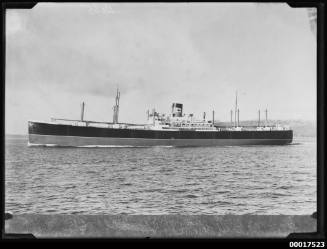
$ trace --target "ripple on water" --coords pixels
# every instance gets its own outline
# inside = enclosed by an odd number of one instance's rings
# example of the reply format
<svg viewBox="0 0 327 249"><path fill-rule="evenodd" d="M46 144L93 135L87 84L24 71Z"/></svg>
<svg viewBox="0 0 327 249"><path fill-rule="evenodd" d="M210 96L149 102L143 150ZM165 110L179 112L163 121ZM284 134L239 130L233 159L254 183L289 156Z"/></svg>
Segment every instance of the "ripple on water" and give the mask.
<svg viewBox="0 0 327 249"><path fill-rule="evenodd" d="M6 141L6 171L5 206L6 210L17 213L33 213L37 212L52 213L91 214L97 213L110 214L170 214L222 214L229 213L240 214L244 213L261 214L311 214L316 208L316 142L309 139L296 142L289 146L263 146L171 148L65 148L27 147L25 139Z"/></svg>

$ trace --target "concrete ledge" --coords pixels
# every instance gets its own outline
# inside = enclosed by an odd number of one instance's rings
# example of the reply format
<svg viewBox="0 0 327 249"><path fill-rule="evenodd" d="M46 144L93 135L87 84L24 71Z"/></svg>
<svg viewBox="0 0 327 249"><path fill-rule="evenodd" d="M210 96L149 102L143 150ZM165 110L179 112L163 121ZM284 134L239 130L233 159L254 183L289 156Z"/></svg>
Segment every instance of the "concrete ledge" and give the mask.
<svg viewBox="0 0 327 249"><path fill-rule="evenodd" d="M316 220L309 215L48 215L27 214L23 215L13 215L13 218L5 221L5 233L30 233L39 238L52 237L103 237L126 238L146 237L159 238L174 238L178 237L183 238L187 237L192 238L243 237L285 237L291 233L308 233L316 231Z"/></svg>

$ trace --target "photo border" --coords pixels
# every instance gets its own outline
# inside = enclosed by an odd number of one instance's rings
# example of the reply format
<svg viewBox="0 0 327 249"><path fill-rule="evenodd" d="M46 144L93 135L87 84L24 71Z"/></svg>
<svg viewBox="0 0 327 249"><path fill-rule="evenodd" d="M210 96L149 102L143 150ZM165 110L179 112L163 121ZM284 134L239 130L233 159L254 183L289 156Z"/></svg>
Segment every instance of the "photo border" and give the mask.
<svg viewBox="0 0 327 249"><path fill-rule="evenodd" d="M304 241L309 239L311 241L318 241L325 240L326 236L325 226L326 222L325 210L326 210L324 189L326 188L325 179L325 157L324 153L325 143L325 104L324 100L325 92L325 35L324 31L325 23L325 5L324 1L290 1L285 3L294 8L317 8L317 120L317 208L317 232L313 233L300 234L294 233L283 239L267 238L236 238L231 239L221 238L203 239L199 238L159 239L155 239L143 238L143 240L150 242L161 241L182 241L189 240L201 242L212 240L221 243L252 243L262 242L267 243L278 242L287 243L290 241ZM7 1L2 3L1 16L3 23L1 28L2 38L2 71L1 75L2 79L2 83L0 96L3 102L1 110L1 124L2 122L1 133L2 142L1 151L1 157L2 167L0 179L2 184L1 193L1 231L2 239L9 240L14 238L29 240L34 235L26 234L4 234L5 224L5 162L4 158L5 152L5 66L5 15L6 9L31 9L39 2L19 2ZM98 239L88 238L65 238L65 240L114 241L122 241L127 240L139 243L140 239L123 238L119 239L105 238ZM272 3L284 3L277 1L251 1L251 3L263 3L267 2ZM56 3L65 3L65 1L56 1ZM41 241L50 239L36 239ZM95 3L88 1L79 1L84 2ZM230 3L239 1L227 1ZM56 240L54 237L50 240Z"/></svg>

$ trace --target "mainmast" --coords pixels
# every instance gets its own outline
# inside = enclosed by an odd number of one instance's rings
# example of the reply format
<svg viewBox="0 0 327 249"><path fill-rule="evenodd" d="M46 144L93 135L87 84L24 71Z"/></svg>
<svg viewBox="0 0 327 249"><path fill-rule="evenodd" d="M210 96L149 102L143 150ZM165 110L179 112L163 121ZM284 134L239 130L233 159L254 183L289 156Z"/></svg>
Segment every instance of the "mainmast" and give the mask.
<svg viewBox="0 0 327 249"><path fill-rule="evenodd" d="M113 108L114 112L113 117L113 123L116 124L118 123L119 107L120 93L117 87L117 91L115 101L115 106Z"/></svg>

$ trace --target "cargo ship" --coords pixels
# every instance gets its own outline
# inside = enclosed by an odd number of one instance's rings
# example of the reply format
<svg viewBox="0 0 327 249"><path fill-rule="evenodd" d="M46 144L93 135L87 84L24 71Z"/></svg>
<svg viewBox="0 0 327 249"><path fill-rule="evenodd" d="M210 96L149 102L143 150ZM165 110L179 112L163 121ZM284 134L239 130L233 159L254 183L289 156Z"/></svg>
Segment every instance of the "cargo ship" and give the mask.
<svg viewBox="0 0 327 249"><path fill-rule="evenodd" d="M260 110L259 115L258 125L254 126L241 126L239 122L239 110L237 104L237 94L234 115L232 109L231 114L231 125L221 126L215 122L214 111L212 113L212 120L208 120L204 112L202 118L196 119L193 114L185 114L183 111L183 104L179 103L172 103L171 112L169 115L158 113L154 108L151 112L147 110L147 121L143 124L138 124L122 123L118 122L119 110L120 92L117 90L113 112L113 122L100 122L84 120L84 115L85 103L83 102L81 106L81 118L77 120L69 119L51 118L51 122L28 121L28 146L53 146L76 147L117 147L121 146L125 147L170 146L223 146L256 145L284 145L292 143L293 135L293 131L288 127L277 125L269 125L265 122L261 125L260 118ZM266 120L267 122L267 110L266 112Z"/></svg>

